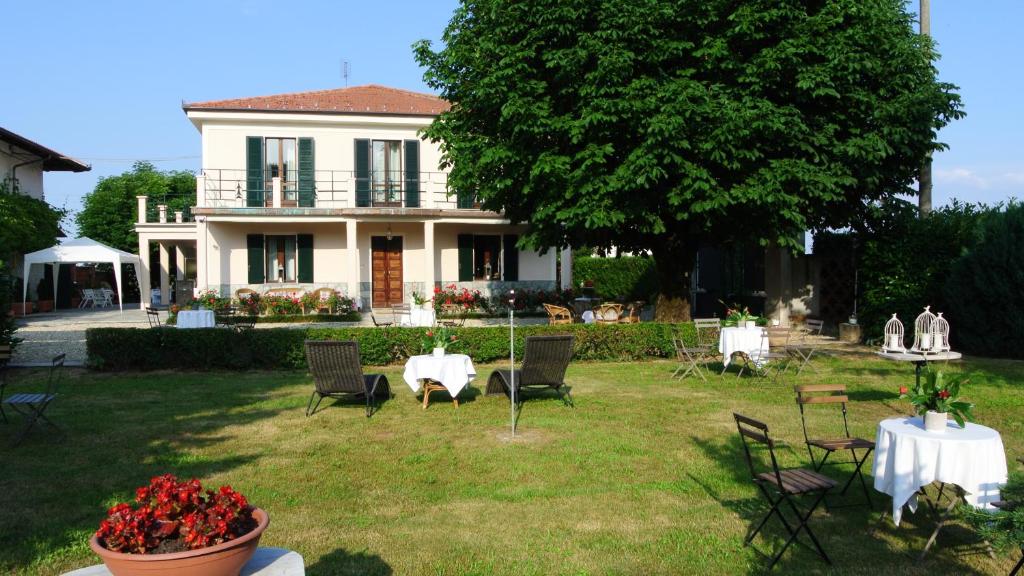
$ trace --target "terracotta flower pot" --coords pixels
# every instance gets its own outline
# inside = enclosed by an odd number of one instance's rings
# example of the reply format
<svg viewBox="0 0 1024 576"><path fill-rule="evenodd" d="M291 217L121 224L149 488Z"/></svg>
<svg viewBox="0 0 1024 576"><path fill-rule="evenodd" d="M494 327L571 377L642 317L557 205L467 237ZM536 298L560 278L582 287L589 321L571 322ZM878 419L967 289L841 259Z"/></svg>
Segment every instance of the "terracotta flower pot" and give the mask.
<svg viewBox="0 0 1024 576"><path fill-rule="evenodd" d="M100 545L95 534L89 541L90 548L99 556L113 576L237 576L256 551L261 536L269 524L269 515L263 510L258 508L252 513L259 524L251 531L236 539L213 546L195 550L165 554L127 554L108 550Z"/></svg>

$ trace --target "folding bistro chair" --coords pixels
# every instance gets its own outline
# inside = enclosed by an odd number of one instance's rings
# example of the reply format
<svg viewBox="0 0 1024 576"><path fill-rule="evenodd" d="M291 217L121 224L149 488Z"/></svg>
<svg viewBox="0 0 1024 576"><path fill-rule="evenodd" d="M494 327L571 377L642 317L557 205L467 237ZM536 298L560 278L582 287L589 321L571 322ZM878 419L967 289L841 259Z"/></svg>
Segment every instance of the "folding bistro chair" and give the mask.
<svg viewBox="0 0 1024 576"><path fill-rule="evenodd" d="M787 352L801 363L797 371L798 376L805 366L809 366L816 371L818 370L810 363L812 356L816 353L818 345L817 337L820 337L823 327L823 321L811 319L807 319L803 327L798 331L799 335L798 339L794 342L788 343L786 347Z"/></svg>
<svg viewBox="0 0 1024 576"><path fill-rule="evenodd" d="M407 303L400 303L392 306L392 310L394 325L398 326L402 326L402 317L404 316L408 317L411 323L411 306Z"/></svg>
<svg viewBox="0 0 1024 576"><path fill-rule="evenodd" d="M150 328L158 328L161 326L161 322L159 318L159 314L157 310L151 307L146 307L147 320Z"/></svg>
<svg viewBox="0 0 1024 576"><path fill-rule="evenodd" d="M681 380L692 373L698 375L706 384L707 380L700 368L701 363L706 363L708 359L709 350L699 344L691 347L687 347L681 334L675 329L673 329L672 339L679 365L672 375L673 379L677 377Z"/></svg>
<svg viewBox="0 0 1024 576"><path fill-rule="evenodd" d="M737 352L743 363L736 377L741 377L744 371L748 370L753 374L760 377L771 379L773 382L784 374L787 369L791 356L784 351L788 342L789 329L780 327L767 327L762 329L760 350L745 352ZM775 375L771 376L774 370Z"/></svg>
<svg viewBox="0 0 1024 576"><path fill-rule="evenodd" d="M771 506L768 513L745 539L744 546L749 545L771 517L776 514L790 537L772 559L768 569L770 571L792 543L799 542L797 538L801 530L806 532L819 556L827 563L832 563L807 523L814 511L830 490L836 486L835 481L815 471L803 469L780 470L774 451L774 441L770 438L767 425L759 421L734 413L744 452L753 481ZM750 442L766 447L770 456L771 471L759 472L751 453ZM795 497L805 495L813 499L810 505L804 512L795 504ZM796 517L795 529L784 515L781 506L784 502Z"/></svg>
<svg viewBox="0 0 1024 576"><path fill-rule="evenodd" d="M65 354L60 354L51 359L51 365L48 375L47 386L44 393L22 393L16 394L5 400L2 403L25 417L25 425L23 429L13 442L15 446L21 443L39 419L64 435L63 431L44 415L45 411L57 396L57 390L62 377Z"/></svg>
<svg viewBox="0 0 1024 576"><path fill-rule="evenodd" d="M371 307L370 311L371 319L375 327L387 328L393 325L393 322L379 321L376 317Z"/></svg>
<svg viewBox="0 0 1024 576"><path fill-rule="evenodd" d="M376 405L376 397L390 397L390 390L387 378L382 374L363 374L361 366L358 342L351 341L317 341L305 340L305 350L309 369L314 379L315 387L307 406L306 417L314 414L323 398L328 397L339 399L345 397L366 397L366 417L370 417ZM317 402L313 406L313 399L318 397Z"/></svg>
<svg viewBox="0 0 1024 576"><path fill-rule="evenodd" d="M846 386L841 384L820 384L795 386L797 404L799 405L805 442L815 471L820 471L833 452L849 450L855 469L839 493L844 496L855 478L859 480L869 507L873 507L869 489L862 473L862 467L875 447L875 441L851 436L848 427ZM805 406L811 404L840 404L843 418L843 436L820 439L809 437ZM817 457L815 449L822 451L820 459ZM863 450L863 455L858 457L857 450Z"/></svg>
<svg viewBox="0 0 1024 576"><path fill-rule="evenodd" d="M7 367L12 357L12 349L10 345L0 345L0 417L2 417L4 424L8 422L6 415L2 407L4 390L6 386L6 377Z"/></svg>
<svg viewBox="0 0 1024 576"><path fill-rule="evenodd" d="M437 324L451 328L459 328L464 326L466 321L467 311L465 307L453 304L452 305L444 304L441 308L441 313L445 316L445 320L438 320Z"/></svg>

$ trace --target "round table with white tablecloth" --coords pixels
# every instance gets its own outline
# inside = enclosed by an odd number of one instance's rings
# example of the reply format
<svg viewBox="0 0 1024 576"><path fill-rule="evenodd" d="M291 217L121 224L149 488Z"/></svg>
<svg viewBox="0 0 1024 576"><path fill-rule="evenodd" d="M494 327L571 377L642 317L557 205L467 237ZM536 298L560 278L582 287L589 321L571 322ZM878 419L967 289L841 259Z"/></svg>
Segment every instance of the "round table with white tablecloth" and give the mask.
<svg viewBox="0 0 1024 576"><path fill-rule="evenodd" d="M900 417L883 420L878 427L874 465L874 488L893 497L892 512L894 524L899 525L903 506L909 505L912 512L916 510L917 502L915 496L919 489L936 481L959 486L965 492L964 501L977 508L991 508L991 503L999 500L999 487L1007 481L1007 468L1003 444L997 430L968 422L963 429L950 419L944 432L932 432L926 431L921 417Z"/></svg>
<svg viewBox="0 0 1024 576"><path fill-rule="evenodd" d="M719 333L719 352L723 354L723 365L728 366L734 353L742 352L747 354L756 361L764 353L768 353L768 340L762 336L763 328L759 327L748 328L744 327L723 327Z"/></svg>
<svg viewBox="0 0 1024 576"><path fill-rule="evenodd" d="M179 311L176 317L176 326L181 329L202 328L213 328L215 325L215 316L212 310L202 309L204 310L183 310Z"/></svg>
<svg viewBox="0 0 1024 576"><path fill-rule="evenodd" d="M433 326L435 322L435 310L431 307L429 308L413 308L407 313L401 314L399 318L399 326L413 326L426 327Z"/></svg>
<svg viewBox="0 0 1024 576"><path fill-rule="evenodd" d="M462 354L445 354L444 356L420 355L410 357L406 363L403 378L414 392L418 392L423 384L424 392L423 408L428 407L430 391L440 389L448 390L457 408L458 404L457 396L476 375L474 366L469 356Z"/></svg>

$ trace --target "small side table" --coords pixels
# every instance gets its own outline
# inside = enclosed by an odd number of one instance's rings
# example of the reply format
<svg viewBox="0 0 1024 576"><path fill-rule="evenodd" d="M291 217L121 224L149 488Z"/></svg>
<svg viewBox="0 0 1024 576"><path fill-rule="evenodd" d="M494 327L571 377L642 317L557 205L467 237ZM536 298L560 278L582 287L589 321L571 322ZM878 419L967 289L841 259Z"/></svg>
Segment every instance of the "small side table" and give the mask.
<svg viewBox="0 0 1024 576"><path fill-rule="evenodd" d="M259 547L249 562L244 566L239 576L305 576L304 561L301 555L296 552L281 548ZM104 564L100 564L65 573L61 576L112 576Z"/></svg>
<svg viewBox="0 0 1024 576"><path fill-rule="evenodd" d="M862 330L861 325L857 324L843 323L839 323L839 340L843 342L847 342L856 344L861 342L862 338Z"/></svg>

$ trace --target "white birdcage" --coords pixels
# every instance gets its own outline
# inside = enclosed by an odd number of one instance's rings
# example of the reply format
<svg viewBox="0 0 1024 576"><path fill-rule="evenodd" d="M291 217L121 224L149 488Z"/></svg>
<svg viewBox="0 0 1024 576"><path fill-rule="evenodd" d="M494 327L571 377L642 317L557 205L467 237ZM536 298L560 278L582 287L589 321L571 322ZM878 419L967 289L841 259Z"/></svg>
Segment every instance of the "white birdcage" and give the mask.
<svg viewBox="0 0 1024 576"><path fill-rule="evenodd" d="M888 320L884 328L884 335L883 352L903 353L907 351L904 345L904 327L901 321L897 318L897 314L893 313L891 320Z"/></svg>
<svg viewBox="0 0 1024 576"><path fill-rule="evenodd" d="M938 352L940 349L935 341L935 335L934 331L936 316L930 312L930 306L925 306L924 311L915 319L915 332L914 343L910 352L925 354Z"/></svg>
<svg viewBox="0 0 1024 576"><path fill-rule="evenodd" d="M950 329L948 321L943 317L943 313L939 312L933 324L933 346L936 352L945 352L951 349L949 342L949 335Z"/></svg>

